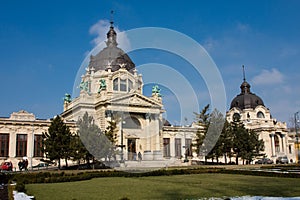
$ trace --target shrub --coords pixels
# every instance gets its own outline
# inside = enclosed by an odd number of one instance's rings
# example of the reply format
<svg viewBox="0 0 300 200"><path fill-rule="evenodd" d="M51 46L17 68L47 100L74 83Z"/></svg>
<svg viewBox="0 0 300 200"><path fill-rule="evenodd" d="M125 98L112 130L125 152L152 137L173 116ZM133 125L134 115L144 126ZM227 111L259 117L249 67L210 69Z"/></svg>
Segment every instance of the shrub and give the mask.
<svg viewBox="0 0 300 200"><path fill-rule="evenodd" d="M19 192L24 192L25 194L26 191L24 182L18 182L15 188L15 190L17 190Z"/></svg>

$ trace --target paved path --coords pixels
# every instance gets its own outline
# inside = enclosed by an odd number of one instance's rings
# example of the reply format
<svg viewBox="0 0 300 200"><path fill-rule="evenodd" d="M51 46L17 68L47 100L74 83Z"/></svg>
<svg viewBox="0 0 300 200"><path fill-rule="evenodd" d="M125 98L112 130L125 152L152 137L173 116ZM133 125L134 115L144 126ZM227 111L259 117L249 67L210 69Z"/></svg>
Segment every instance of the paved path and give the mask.
<svg viewBox="0 0 300 200"><path fill-rule="evenodd" d="M8 200L8 190L7 186L3 185L5 186L0 185L0 200Z"/></svg>

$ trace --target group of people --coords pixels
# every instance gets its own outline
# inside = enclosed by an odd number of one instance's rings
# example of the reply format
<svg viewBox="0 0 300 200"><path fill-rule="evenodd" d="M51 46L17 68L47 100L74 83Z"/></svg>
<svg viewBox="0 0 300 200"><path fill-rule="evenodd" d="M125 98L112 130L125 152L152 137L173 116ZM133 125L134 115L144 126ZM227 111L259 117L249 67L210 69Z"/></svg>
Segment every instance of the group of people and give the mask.
<svg viewBox="0 0 300 200"><path fill-rule="evenodd" d="M26 159L22 159L24 160L20 160L18 163L19 170L22 171L24 169L26 172L28 169L28 160Z"/></svg>

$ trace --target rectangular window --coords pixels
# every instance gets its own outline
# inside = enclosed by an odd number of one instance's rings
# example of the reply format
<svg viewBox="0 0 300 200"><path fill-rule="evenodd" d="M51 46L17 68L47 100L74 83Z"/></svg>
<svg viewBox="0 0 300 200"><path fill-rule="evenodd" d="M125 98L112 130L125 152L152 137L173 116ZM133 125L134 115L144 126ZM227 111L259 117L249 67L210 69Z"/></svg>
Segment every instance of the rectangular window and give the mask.
<svg viewBox="0 0 300 200"><path fill-rule="evenodd" d="M126 93L127 89L126 79L124 80L120 79L120 91L125 91Z"/></svg>
<svg viewBox="0 0 300 200"><path fill-rule="evenodd" d="M9 151L9 134L5 134L1 133L0 136L0 157L8 157Z"/></svg>
<svg viewBox="0 0 300 200"><path fill-rule="evenodd" d="M18 157L22 157L27 155L27 134L17 134L16 149L16 156Z"/></svg>
<svg viewBox="0 0 300 200"><path fill-rule="evenodd" d="M181 138L175 138L175 157L180 158L181 158L182 154L181 156Z"/></svg>
<svg viewBox="0 0 300 200"><path fill-rule="evenodd" d="M163 157L170 157L170 138L163 138Z"/></svg>
<svg viewBox="0 0 300 200"><path fill-rule="evenodd" d="M187 156L192 156L192 139L185 139L185 145Z"/></svg>
<svg viewBox="0 0 300 200"><path fill-rule="evenodd" d="M128 92L130 92L133 88L133 82L132 81L128 79Z"/></svg>
<svg viewBox="0 0 300 200"><path fill-rule="evenodd" d="M34 157L43 157L43 156L42 147L43 149L42 142L42 135L34 135Z"/></svg>

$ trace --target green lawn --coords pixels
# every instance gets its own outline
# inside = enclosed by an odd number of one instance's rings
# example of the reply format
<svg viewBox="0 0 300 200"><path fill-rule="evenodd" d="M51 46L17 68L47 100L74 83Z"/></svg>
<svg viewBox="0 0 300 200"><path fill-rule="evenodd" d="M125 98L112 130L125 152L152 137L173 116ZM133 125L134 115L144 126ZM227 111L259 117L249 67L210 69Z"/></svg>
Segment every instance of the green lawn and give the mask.
<svg viewBox="0 0 300 200"><path fill-rule="evenodd" d="M103 178L97 178L86 181L46 184L30 184L26 185L27 193L35 196L37 200L58 199L65 200L102 199L120 199L126 197L129 199L197 199L203 197L226 197L250 195L251 196L300 196L300 180L291 178L282 178L255 176L220 174L197 174L193 175L184 175L168 176L150 177L128 178L123 177Z"/></svg>

